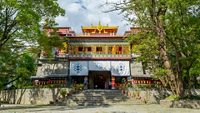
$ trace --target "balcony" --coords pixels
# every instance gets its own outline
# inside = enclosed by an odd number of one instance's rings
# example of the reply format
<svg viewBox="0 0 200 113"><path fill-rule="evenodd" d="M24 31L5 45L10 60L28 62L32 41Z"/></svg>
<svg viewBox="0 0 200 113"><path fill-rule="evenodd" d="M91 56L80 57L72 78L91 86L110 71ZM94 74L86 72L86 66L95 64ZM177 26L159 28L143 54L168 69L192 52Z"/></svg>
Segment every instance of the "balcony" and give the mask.
<svg viewBox="0 0 200 113"><path fill-rule="evenodd" d="M138 57L141 55L131 54L58 54L60 55L56 55L55 58L62 59L129 59ZM44 55L43 57L40 57L40 59L45 59Z"/></svg>
<svg viewBox="0 0 200 113"><path fill-rule="evenodd" d="M126 58L131 58L131 55L127 54L83 54L79 55L69 55L69 58L73 58L71 59L76 58L82 58L95 59L99 59L97 58L103 59L101 58L105 59L103 58L107 59L111 59Z"/></svg>
<svg viewBox="0 0 200 113"><path fill-rule="evenodd" d="M66 54L64 55L59 55L55 57L57 58L61 58L76 59L131 59L131 55L129 54L78 54L74 55L70 54L71 55Z"/></svg>

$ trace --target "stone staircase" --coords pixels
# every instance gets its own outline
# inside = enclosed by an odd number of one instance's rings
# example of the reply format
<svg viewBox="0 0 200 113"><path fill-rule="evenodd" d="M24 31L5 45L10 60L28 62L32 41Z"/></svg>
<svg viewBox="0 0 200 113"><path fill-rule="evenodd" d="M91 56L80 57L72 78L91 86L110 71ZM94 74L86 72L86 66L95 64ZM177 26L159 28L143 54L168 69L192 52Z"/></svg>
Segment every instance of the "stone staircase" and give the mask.
<svg viewBox="0 0 200 113"><path fill-rule="evenodd" d="M130 99L130 98L122 94L120 90L93 90L89 89L91 90L83 90L82 92L75 94L74 94L70 96L65 100L65 104L67 105L74 106L99 106L103 105L120 104L130 104L134 103L139 104L139 102L137 102L137 100Z"/></svg>

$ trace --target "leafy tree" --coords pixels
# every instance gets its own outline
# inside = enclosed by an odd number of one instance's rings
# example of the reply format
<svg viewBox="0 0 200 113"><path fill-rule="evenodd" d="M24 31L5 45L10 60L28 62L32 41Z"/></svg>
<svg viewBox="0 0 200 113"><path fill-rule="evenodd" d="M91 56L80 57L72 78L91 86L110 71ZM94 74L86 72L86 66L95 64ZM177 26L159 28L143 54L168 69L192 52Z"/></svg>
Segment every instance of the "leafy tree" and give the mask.
<svg viewBox="0 0 200 113"><path fill-rule="evenodd" d="M17 76L21 77L17 80L16 79L15 85L16 83L16 87L21 88L25 85L30 84L30 76L34 76L34 75L36 71L36 62L34 61L37 61L33 58L35 57L33 56L29 53L25 52L27 53L23 53L19 59L17 64L16 71L15 69L16 76Z"/></svg>
<svg viewBox="0 0 200 113"><path fill-rule="evenodd" d="M54 18L60 15L64 15L64 9L60 8L56 0L1 0L0 3L0 77L7 79L3 81L3 79L0 80L1 84L4 84L10 80L8 79L14 79L20 77L19 81L24 83L22 79L29 77L35 73L35 65L32 60L35 60L35 55L30 53L30 52L39 54L40 50L44 48L52 48L49 46L58 46L61 42L57 36L55 42L50 41L52 38L47 38L47 34L43 30L44 27L50 27L56 25ZM27 50L29 51L27 55ZM47 45L43 44L46 43Z"/></svg>
<svg viewBox="0 0 200 113"><path fill-rule="evenodd" d="M30 84L30 76L33 76L35 74L36 68L36 57L32 55L27 51L24 52L19 54L20 53L13 54L10 56L2 57L2 56L0 57L3 64L0 69L1 69L0 72L1 70L0 88L7 88L5 87L9 84L13 84L14 81L14 86L18 88L22 88L22 86L27 85L29 82Z"/></svg>
<svg viewBox="0 0 200 113"><path fill-rule="evenodd" d="M200 33L200 28L199 26L200 22L199 18L200 14L200 0L194 0L193 1L187 0L129 0L125 0L120 3L111 3L115 8L110 10L120 10L124 13L127 20L131 22L135 26L139 26L142 31L136 35L131 35L129 39L133 44L137 43L141 54L142 55L140 59L146 62L151 70L155 76L159 78L165 86L170 88L173 93L180 97L184 96L184 92L185 88L191 87L191 78L199 76L199 72L197 68L199 64L200 47L200 41L199 37Z"/></svg>
<svg viewBox="0 0 200 113"><path fill-rule="evenodd" d="M44 26L49 26L54 25L54 19L56 16L63 15L65 10L61 9L56 1L57 0L27 0L23 1L19 0L1 0L0 3L0 51L4 45L10 40L14 39L20 41L30 41L34 42L38 37L39 39L42 33L40 29ZM46 23L42 25L41 22Z"/></svg>

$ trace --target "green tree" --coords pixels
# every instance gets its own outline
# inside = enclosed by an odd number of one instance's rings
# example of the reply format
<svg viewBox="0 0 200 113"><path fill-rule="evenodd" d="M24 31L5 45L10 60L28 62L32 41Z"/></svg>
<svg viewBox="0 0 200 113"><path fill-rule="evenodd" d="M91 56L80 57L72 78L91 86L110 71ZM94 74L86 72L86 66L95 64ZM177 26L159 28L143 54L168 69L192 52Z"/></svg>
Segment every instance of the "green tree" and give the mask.
<svg viewBox="0 0 200 113"><path fill-rule="evenodd" d="M44 27L50 27L56 25L54 18L65 13L63 9L58 6L57 0L1 0L0 3L0 75L2 78L0 81L2 85L9 81L9 79L14 79L20 76L23 76L18 80L28 78L35 73L33 70L34 65L32 60L35 60L35 55L30 54L30 52L35 53L39 53L41 49L46 48L51 49L50 45L51 46L58 46L62 45L59 37L53 36L56 38L53 43L51 38L47 38L47 34L43 30ZM7 80L3 80L4 77ZM27 56L27 51L29 53ZM31 61L31 56L33 58ZM43 44L46 43L47 45Z"/></svg>
<svg viewBox="0 0 200 113"><path fill-rule="evenodd" d="M199 18L200 14L200 0L194 0L192 1L188 0L152 0L125 0L120 3L114 3L114 10L120 10L124 13L126 18L135 26L139 26L142 30L139 34L130 36L129 41L135 43L139 44L139 48L142 55L140 59L146 62L154 74L156 76L160 79L165 86L170 88L172 92L180 97L184 96L184 89L192 85L190 83L191 78L199 75L200 73L198 71L194 71L198 73L193 74L195 67L200 64L198 61L200 53L199 42L200 28L199 26L200 22ZM129 18L133 16L135 18Z"/></svg>
<svg viewBox="0 0 200 113"><path fill-rule="evenodd" d="M30 85L31 81L30 83L30 76L34 76L34 75L36 71L36 63L35 61L37 60L33 59L37 57L32 56L30 53L26 52L24 53L23 53L17 61L17 65L15 71L16 74L15 77L20 77L18 78L20 79L16 80L15 85L17 88L21 88L26 85Z"/></svg>
<svg viewBox="0 0 200 113"><path fill-rule="evenodd" d="M33 43L34 42L39 38L40 38L42 34L41 29L45 26L50 26L55 25L54 23L54 19L56 16L63 15L65 11L61 8L60 8L56 0L27 0L23 1L19 0L1 0L0 3L0 50L2 50L2 47L11 40L18 41L25 41ZM43 23L45 24L40 24Z"/></svg>

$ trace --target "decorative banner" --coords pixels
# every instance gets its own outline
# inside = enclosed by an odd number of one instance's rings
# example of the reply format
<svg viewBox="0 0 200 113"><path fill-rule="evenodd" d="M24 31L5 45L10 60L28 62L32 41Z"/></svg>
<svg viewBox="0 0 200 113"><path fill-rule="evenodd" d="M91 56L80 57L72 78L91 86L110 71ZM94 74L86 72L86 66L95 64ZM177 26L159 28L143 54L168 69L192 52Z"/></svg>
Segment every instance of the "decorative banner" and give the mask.
<svg viewBox="0 0 200 113"><path fill-rule="evenodd" d="M84 75L88 75L88 62L86 61L71 61L70 64L70 76L78 76L76 75L80 76Z"/></svg>
<svg viewBox="0 0 200 113"><path fill-rule="evenodd" d="M111 74L114 76L130 76L130 72L129 61L71 61L70 64L70 75L73 76L88 76L89 70L92 71L111 71Z"/></svg>
<svg viewBox="0 0 200 113"><path fill-rule="evenodd" d="M111 67L110 65L110 61L89 61L89 70L96 71L109 71Z"/></svg>
<svg viewBox="0 0 200 113"><path fill-rule="evenodd" d="M114 76L130 76L130 72L129 61L111 61L111 68L112 66L111 70L111 74Z"/></svg>

